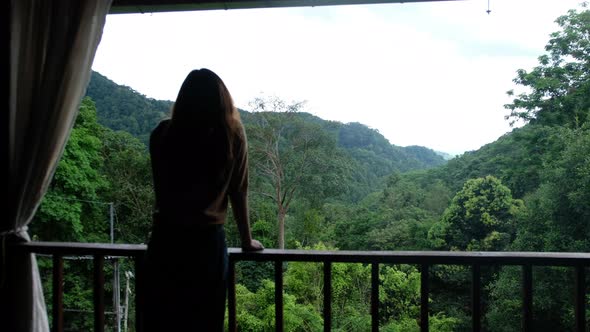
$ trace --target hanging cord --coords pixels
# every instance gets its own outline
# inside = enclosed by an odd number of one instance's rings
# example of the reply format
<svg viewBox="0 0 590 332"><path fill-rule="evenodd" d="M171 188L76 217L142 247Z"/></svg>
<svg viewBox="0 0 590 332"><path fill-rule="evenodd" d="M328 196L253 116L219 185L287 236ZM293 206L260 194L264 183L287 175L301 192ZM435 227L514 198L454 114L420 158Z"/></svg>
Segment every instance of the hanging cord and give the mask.
<svg viewBox="0 0 590 332"><path fill-rule="evenodd" d="M490 4L490 0L488 0L488 7L486 11L487 14L489 15L491 13Z"/></svg>

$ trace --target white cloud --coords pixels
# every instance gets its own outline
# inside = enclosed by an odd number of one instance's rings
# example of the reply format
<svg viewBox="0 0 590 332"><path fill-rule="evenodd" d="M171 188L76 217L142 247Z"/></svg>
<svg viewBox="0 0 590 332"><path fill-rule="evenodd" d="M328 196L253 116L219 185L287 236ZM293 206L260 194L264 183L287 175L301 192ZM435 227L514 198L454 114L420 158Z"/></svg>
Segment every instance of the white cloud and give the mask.
<svg viewBox="0 0 590 332"><path fill-rule="evenodd" d="M239 106L246 107L249 100L263 92L297 100L308 100L308 111L324 118L344 122L357 121L377 129L393 143L400 145L421 145L453 153L476 149L510 130L504 116L503 104L509 101L505 94L517 69L534 67L551 31L557 30L554 19L579 3L575 0L500 1L491 1L492 15L486 15L487 1L463 1L436 3L222 11L121 15L109 15L93 68L118 83L127 85L149 97L173 100L186 74L193 68L207 67L218 73L225 81Z"/></svg>

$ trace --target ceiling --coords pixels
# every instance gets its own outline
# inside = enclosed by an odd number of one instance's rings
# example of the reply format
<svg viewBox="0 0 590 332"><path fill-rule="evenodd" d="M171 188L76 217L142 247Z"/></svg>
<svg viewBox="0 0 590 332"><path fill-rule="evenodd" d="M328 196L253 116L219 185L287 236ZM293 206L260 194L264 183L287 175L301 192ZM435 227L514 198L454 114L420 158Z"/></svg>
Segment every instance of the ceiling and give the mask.
<svg viewBox="0 0 590 332"><path fill-rule="evenodd" d="M144 13L174 11L234 9L261 8L288 7L304 7L325 6L355 4L397 3L433 2L436 1L460 1L458 0L265 0L228 0L224 1L218 0L207 0L203 1L197 0L113 0L110 14L123 13Z"/></svg>

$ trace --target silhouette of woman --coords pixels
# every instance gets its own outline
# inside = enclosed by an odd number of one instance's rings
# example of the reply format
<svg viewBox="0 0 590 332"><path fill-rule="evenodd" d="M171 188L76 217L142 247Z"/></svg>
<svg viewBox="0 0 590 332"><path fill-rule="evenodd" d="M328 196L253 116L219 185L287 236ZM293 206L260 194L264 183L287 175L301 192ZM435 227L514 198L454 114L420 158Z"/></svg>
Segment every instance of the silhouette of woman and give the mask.
<svg viewBox="0 0 590 332"><path fill-rule="evenodd" d="M190 72L182 85L172 111L172 119L164 120L153 130L150 139L150 151L154 183L156 207L146 261L145 327L147 331L223 331L227 281L227 251L223 227L229 199L237 223L243 250L262 250L263 246L251 237L248 214L248 165L246 136L237 111L228 90L222 80L214 73L206 68Z"/></svg>

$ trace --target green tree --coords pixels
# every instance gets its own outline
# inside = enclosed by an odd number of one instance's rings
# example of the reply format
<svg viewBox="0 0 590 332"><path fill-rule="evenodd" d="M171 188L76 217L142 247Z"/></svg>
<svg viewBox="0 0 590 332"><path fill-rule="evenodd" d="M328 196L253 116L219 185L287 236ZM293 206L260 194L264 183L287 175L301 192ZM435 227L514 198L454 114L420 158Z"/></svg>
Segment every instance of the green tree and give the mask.
<svg viewBox="0 0 590 332"><path fill-rule="evenodd" d="M273 282L269 280L263 280L262 285L256 292L252 292L242 285L236 285L236 299L237 303L236 310L236 315L239 331L264 332L268 332L275 331L275 310L274 299L275 287ZM313 332L321 330L323 321L320 314L315 311L311 305L298 303L295 296L285 293L283 297L284 318L284 328L286 331L303 332Z"/></svg>
<svg viewBox="0 0 590 332"><path fill-rule="evenodd" d="M154 205L154 195L152 181L150 159L145 145L140 141L127 132L105 129L103 141L102 153L105 163L102 171L111 184L110 190L105 193L105 199L113 203L116 210L115 241L122 243L146 243L152 221L152 213Z"/></svg>
<svg viewBox="0 0 590 332"><path fill-rule="evenodd" d="M103 166L104 160L101 154L103 128L97 122L95 103L87 97L82 101L78 115L61 159L57 167L49 188L31 225L31 232L34 238L45 241L103 242L108 238L108 213L107 206L101 203L101 195L109 186L108 181L100 171Z"/></svg>
<svg viewBox="0 0 590 332"><path fill-rule="evenodd" d="M420 331L420 326L418 321L420 306L420 274L415 267L406 265L396 266L381 265L379 281L380 323L382 331ZM333 263L332 268L332 325L334 331L366 331L370 323L370 286L371 265ZM298 303L311 305L319 315L323 309L323 265L318 263L292 262L288 266L285 276L285 290L296 298ZM433 331L453 331L456 320L439 313L431 316L430 320ZM333 250L335 249L320 243L314 246L300 248L307 250Z"/></svg>
<svg viewBox="0 0 590 332"><path fill-rule="evenodd" d="M517 71L517 76L514 80L515 83L526 88L526 92L518 94L511 103L504 106L511 112L508 116L513 122L520 119L534 123L550 125L563 125L578 127L588 121L590 112L590 81L588 77L588 71L590 67L590 42L588 37L590 33L590 11L585 9L581 11L571 10L565 15L559 17L556 21L560 27L560 30L551 34L551 38L545 48L548 53L539 57L539 65L529 71L521 69ZM507 93L512 97L515 91L511 90ZM587 4L585 2L581 7L586 8Z"/></svg>
<svg viewBox="0 0 590 332"><path fill-rule="evenodd" d="M519 221L516 237L509 249L517 251L586 252L590 250L590 167L590 129L587 124L580 129L560 128L555 139L561 139L562 150L560 154L544 160L546 165L541 175L542 183L538 189L525 197L527 212ZM557 331L572 330L574 325L571 303L571 295L573 291L570 286L574 284L573 276L567 268L537 268L533 279L535 318L535 327L540 330L544 329ZM487 315L491 325L500 327L498 331L515 331L519 328L511 328L520 318L520 298L518 294L520 283L520 271L510 268L503 268L495 282L489 287L491 300L490 309ZM552 285L564 285L556 288Z"/></svg>
<svg viewBox="0 0 590 332"><path fill-rule="evenodd" d="M496 178L491 176L487 176L483 178L473 179L466 182L462 190L456 194L449 207L444 213L441 221L442 233L446 246L451 249L466 250L502 250L510 243L514 233L514 221L517 215L524 209L523 201L513 199L510 190Z"/></svg>

